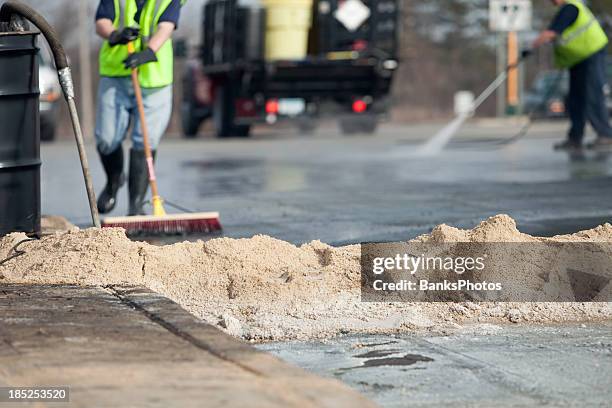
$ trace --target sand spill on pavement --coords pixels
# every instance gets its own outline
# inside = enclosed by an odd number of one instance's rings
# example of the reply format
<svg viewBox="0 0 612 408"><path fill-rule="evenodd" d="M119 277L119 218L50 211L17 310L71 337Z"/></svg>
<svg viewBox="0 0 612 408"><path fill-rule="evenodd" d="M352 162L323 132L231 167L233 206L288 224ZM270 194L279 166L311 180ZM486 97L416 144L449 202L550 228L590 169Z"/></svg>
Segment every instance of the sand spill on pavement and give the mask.
<svg viewBox="0 0 612 408"><path fill-rule="evenodd" d="M161 247L129 240L121 229L87 229L58 233L33 241L23 242L18 248L23 254L0 265L0 283L104 285L143 285L174 300L195 315L235 336L258 340L277 340L326 338L342 333L391 333L424 330L444 332L481 327L488 331L494 323L542 323L612 319L612 308L609 302L587 303L511 303L507 302L411 303L363 303L360 296L360 245L332 247L318 241L298 246L266 236L258 236L248 239L220 238L205 242L185 242ZM462 230L444 225L436 227L431 233L417 238L418 242L540 242L544 241L579 242L612 242L612 225L608 224L575 234L550 238L533 237L519 232L514 221L509 216L501 215L485 220L472 230ZM13 247L25 238L25 234L15 233L0 239L0 260L14 254Z"/></svg>

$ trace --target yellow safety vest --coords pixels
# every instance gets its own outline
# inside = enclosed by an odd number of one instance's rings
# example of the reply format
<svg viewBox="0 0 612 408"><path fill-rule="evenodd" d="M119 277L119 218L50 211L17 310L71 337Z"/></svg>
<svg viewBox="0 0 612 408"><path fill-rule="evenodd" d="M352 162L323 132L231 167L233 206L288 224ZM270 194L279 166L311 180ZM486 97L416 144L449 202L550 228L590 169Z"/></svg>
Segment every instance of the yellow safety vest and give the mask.
<svg viewBox="0 0 612 408"><path fill-rule="evenodd" d="M603 29L589 8L581 2L577 0L567 0L566 3L571 4L577 7L579 11L576 21L569 27L558 37L554 48L555 54L555 63L559 69L570 68L585 60L603 49L608 43L608 39Z"/></svg>
<svg viewBox="0 0 612 408"><path fill-rule="evenodd" d="M139 78L141 86L145 88L155 88L167 86L173 83L173 47L171 38L161 48L156 54L158 61L145 64L139 67ZM147 0L141 13L139 22L140 36L134 43L137 51L146 49L149 40L156 31L161 16L173 0ZM126 77L131 75L130 70L125 68L123 62L128 56L127 45L109 46L108 41L104 41L99 56L100 75L111 77ZM113 25L116 29L137 25L134 19L137 12L137 5L135 0L114 0L115 14Z"/></svg>

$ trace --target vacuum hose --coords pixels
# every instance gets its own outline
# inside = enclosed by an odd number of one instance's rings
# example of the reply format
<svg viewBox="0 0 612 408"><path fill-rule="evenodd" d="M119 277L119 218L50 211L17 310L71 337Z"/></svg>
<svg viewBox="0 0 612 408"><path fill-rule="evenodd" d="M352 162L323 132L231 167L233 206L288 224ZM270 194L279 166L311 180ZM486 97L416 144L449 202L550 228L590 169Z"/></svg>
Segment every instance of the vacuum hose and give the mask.
<svg viewBox="0 0 612 408"><path fill-rule="evenodd" d="M41 32L49 44L54 57L60 83L66 100L68 105L76 141L88 197L92 220L95 227L100 228L100 222L98 210L87 158L84 146L83 137L75 101L75 95L73 79L67 57L55 31L43 17L30 7L18 1L6 1L0 9L0 22L5 22L11 24L16 15L25 18L37 27ZM18 31L26 31L25 27L17 27Z"/></svg>

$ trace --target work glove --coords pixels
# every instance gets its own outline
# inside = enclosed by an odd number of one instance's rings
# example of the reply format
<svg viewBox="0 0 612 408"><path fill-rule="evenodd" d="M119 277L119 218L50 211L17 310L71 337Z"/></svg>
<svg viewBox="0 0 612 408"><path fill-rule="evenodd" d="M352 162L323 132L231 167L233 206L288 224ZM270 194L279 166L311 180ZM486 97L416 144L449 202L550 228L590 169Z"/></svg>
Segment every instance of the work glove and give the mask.
<svg viewBox="0 0 612 408"><path fill-rule="evenodd" d="M524 59L528 58L529 57L533 54L533 50L531 49L526 49L521 52L521 58Z"/></svg>
<svg viewBox="0 0 612 408"><path fill-rule="evenodd" d="M140 52L133 54L129 56L123 61L126 68L129 69L134 69L144 64L158 61L154 51L150 48L146 48L146 49Z"/></svg>
<svg viewBox="0 0 612 408"><path fill-rule="evenodd" d="M116 30L112 32L108 39L108 42L111 47L118 45L124 45L128 43L137 39L139 35L139 28L127 27L120 30Z"/></svg>

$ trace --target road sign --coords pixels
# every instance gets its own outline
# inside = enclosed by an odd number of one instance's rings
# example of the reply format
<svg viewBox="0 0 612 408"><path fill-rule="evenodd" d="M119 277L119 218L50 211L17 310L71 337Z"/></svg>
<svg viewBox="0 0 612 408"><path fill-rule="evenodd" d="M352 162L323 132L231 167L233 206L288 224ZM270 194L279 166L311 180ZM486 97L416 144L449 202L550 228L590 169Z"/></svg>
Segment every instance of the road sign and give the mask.
<svg viewBox="0 0 612 408"><path fill-rule="evenodd" d="M500 31L505 32L530 30L532 25L532 0L489 0L490 29L493 31Z"/></svg>

